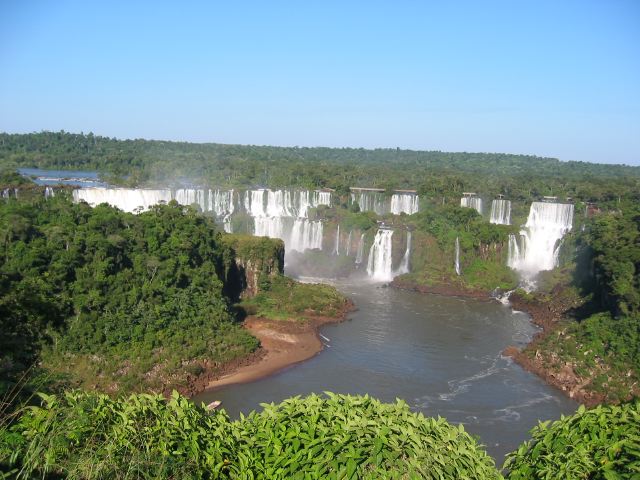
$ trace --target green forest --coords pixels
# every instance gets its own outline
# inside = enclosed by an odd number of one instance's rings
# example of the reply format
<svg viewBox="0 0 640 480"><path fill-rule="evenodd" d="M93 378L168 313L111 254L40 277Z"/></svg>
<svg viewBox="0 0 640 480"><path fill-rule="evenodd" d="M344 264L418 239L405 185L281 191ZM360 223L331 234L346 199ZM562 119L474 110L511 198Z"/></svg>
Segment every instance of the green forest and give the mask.
<svg viewBox="0 0 640 480"><path fill-rule="evenodd" d="M207 144L142 140L120 140L88 134L72 134L61 131L26 134L0 133L0 165L7 168L28 167L97 170L116 182L131 185L157 183L165 185L169 182L197 183L238 188L264 185L276 187L332 188L344 195L351 186L416 189L420 194L430 198L458 196L465 190L493 196L503 194L516 201L527 200L543 195L570 197L581 201L614 202L621 198L640 199L640 167L618 166L580 162L562 162L556 159L513 154L424 151L393 149L375 149L278 147Z"/></svg>
<svg viewBox="0 0 640 480"><path fill-rule="evenodd" d="M0 394L0 466L20 478L498 478L638 478L640 474L640 230L640 168L570 162L521 155L346 149L243 146L112 139L88 134L43 132L25 135L0 134L0 187L18 187L31 194L0 200ZM122 185L160 185L172 182L241 188L251 186L333 188L341 202L329 209L322 207L312 213L326 220L330 235L337 226L372 235L379 219L413 234L414 247L410 273L395 279L399 287L429 290L446 287L483 294L513 290L519 304L552 313L543 334L520 354L554 373L570 367L584 390L602 405L533 429L531 439L510 455L502 471L463 428L410 412L405 403L383 404L371 398L332 395L295 398L232 422L224 412L209 412L171 391L184 389L189 381L257 350L259 343L240 326L243 315L254 314L277 320L303 317L305 312L334 316L344 306L345 298L331 287L301 285L282 275L284 249L282 241L223 234L212 218L172 201L135 216L104 205L73 204L67 192L45 200L42 190L14 171L18 167L98 170L108 181ZM518 278L505 264L507 239L519 227L490 224L473 209L458 207L463 190L490 196L502 194L522 205L548 194L571 200L582 207L591 202L593 213L580 219L562 243L560 267L540 275L538 291L517 290ZM350 185L416 189L423 199L420 213L379 218L352 208L346 200ZM247 297L239 266L254 265L258 291ZM317 269L327 264L324 251L309 254L306 268ZM452 259L456 237L460 242L462 275L455 275ZM523 221L525 211L516 206L515 223ZM394 240L404 245L405 235Z"/></svg>

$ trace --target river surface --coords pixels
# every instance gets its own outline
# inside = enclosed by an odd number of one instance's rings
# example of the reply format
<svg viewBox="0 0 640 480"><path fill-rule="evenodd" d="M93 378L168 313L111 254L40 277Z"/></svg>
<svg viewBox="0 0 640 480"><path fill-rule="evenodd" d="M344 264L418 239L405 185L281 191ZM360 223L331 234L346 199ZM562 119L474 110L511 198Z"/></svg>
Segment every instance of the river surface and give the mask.
<svg viewBox="0 0 640 480"><path fill-rule="evenodd" d="M86 188L87 187L105 187L109 185L101 180L98 173L94 171L62 170L55 170L32 168L18 168L18 172L22 175L29 177L38 185L46 186L67 185Z"/></svg>
<svg viewBox="0 0 640 480"><path fill-rule="evenodd" d="M555 419L575 411L577 404L500 354L507 345L524 346L536 331L526 314L515 312L500 303L413 293L355 280L334 282L337 288L354 300L358 309L343 323L322 327L325 349L315 357L264 379L245 384L232 385L212 392L204 392L193 399L198 402L220 400L231 417L260 408L260 403L279 402L287 397L325 391L354 394L369 394L389 403L401 397L415 410L430 416L443 416L453 423L462 423L471 434L478 435L490 454L501 464L505 453L513 450L529 436L528 432L540 420Z"/></svg>

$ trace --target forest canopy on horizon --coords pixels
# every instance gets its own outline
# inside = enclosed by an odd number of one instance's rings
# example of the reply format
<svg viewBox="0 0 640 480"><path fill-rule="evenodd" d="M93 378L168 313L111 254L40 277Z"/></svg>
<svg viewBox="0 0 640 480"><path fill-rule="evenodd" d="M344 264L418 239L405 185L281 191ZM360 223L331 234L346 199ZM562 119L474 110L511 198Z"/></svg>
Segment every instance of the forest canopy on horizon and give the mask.
<svg viewBox="0 0 640 480"><path fill-rule="evenodd" d="M276 187L333 188L339 193L347 193L350 186L363 186L389 189L410 188L425 196L458 196L464 191L473 191L486 195L503 194L514 200L529 200L545 195L568 197L583 201L607 202L624 198L640 200L640 167L589 163L576 161L562 162L557 159L515 154L424 151L393 149L326 148L251 146L142 140L121 140L89 134L73 134L62 131L25 134L0 133L0 166L4 168L29 167L56 169L86 169L108 174L115 183L129 185L179 183L192 183L235 188L262 186Z"/></svg>

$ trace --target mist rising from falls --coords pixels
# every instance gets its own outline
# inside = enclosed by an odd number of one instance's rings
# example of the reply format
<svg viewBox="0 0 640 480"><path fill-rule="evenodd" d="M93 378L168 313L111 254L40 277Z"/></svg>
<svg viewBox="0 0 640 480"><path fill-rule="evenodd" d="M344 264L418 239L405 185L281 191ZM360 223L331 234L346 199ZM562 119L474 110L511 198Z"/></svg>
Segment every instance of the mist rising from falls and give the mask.
<svg viewBox="0 0 640 480"><path fill-rule="evenodd" d="M490 219L490 223L494 224L511 225L511 201L502 199L494 199L492 203Z"/></svg>
<svg viewBox="0 0 640 480"><path fill-rule="evenodd" d="M509 241L508 266L519 272L524 283L532 285L536 276L540 271L554 269L558 264L558 256L562 238L572 228L574 209L574 205L557 203L533 202L531 206L529 215L526 223L521 231L519 236L511 235Z"/></svg>
<svg viewBox="0 0 640 480"><path fill-rule="evenodd" d="M463 207L472 208L476 210L481 216L483 212L483 207L482 198L478 197L470 196L465 196L461 198L460 205Z"/></svg>
<svg viewBox="0 0 640 480"><path fill-rule="evenodd" d="M392 240L393 230L383 229L379 229L376 234L375 238L370 250L367 267L367 273L370 278L377 281L390 281L393 279L392 264Z"/></svg>

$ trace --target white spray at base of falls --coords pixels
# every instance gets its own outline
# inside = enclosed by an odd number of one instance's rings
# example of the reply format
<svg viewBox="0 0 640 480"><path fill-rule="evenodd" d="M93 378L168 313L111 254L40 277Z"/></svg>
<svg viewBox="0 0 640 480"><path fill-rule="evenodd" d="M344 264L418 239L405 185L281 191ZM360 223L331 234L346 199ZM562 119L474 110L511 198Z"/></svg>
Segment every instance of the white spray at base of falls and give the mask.
<svg viewBox="0 0 640 480"><path fill-rule="evenodd" d="M571 230L573 221L574 208L572 204L533 202L531 206L527 221L520 233L519 238L512 234L509 239L508 265L519 273L525 285L533 286L537 274L541 271L554 269L558 263L558 257L561 241L565 234Z"/></svg>
<svg viewBox="0 0 640 480"><path fill-rule="evenodd" d="M412 243L412 235L411 231L407 231L406 249L402 259L399 267L396 273L398 275L406 273L409 273L410 269L410 259Z"/></svg>
<svg viewBox="0 0 640 480"><path fill-rule="evenodd" d="M392 240L393 230L383 229L379 229L376 234L375 238L370 250L367 267L367 273L370 278L377 281L389 281L393 279L392 264Z"/></svg>
<svg viewBox="0 0 640 480"><path fill-rule="evenodd" d="M490 218L490 223L494 224L511 225L511 201L502 199L494 199L492 202Z"/></svg>
<svg viewBox="0 0 640 480"><path fill-rule="evenodd" d="M470 196L465 196L461 198L460 205L463 207L472 208L476 210L481 216L483 212L483 207L482 198L478 197Z"/></svg>
<svg viewBox="0 0 640 480"><path fill-rule="evenodd" d="M360 237L357 249L355 263L356 265L362 264L363 260L364 248L364 243L365 235L363 232Z"/></svg>
<svg viewBox="0 0 640 480"><path fill-rule="evenodd" d="M456 237L455 246L455 271L458 276L462 275L461 274L460 263L460 246L459 237Z"/></svg>

